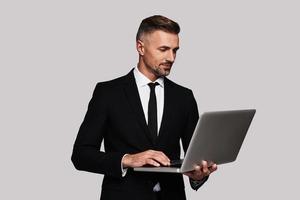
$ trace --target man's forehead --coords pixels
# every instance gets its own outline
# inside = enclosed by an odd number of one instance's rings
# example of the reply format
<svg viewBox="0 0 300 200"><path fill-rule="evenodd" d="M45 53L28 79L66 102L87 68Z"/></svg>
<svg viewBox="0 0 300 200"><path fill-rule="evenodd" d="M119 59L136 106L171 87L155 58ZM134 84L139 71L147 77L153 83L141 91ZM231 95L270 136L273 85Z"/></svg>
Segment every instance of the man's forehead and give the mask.
<svg viewBox="0 0 300 200"><path fill-rule="evenodd" d="M145 33L144 37L151 38L169 38L173 37L178 38L178 34L174 33L167 32L162 30L156 30L154 31L153 31L149 33Z"/></svg>
<svg viewBox="0 0 300 200"><path fill-rule="evenodd" d="M155 44L161 46L178 46L179 40L178 34L170 33L164 31L158 30L151 33L145 34L143 39L148 42L152 44Z"/></svg>

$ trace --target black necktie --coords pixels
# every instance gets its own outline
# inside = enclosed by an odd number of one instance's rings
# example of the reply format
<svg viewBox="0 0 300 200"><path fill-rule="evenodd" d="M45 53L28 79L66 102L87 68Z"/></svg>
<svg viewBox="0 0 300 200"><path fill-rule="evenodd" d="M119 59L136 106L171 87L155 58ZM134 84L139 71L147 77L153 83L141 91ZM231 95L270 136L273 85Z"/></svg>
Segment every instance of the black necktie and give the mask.
<svg viewBox="0 0 300 200"><path fill-rule="evenodd" d="M153 140L154 142L157 136L157 130L158 132L157 123L157 104L155 92L155 88L158 84L159 85L156 81L155 83L150 83L148 84L150 88L150 96L148 106L148 127L150 131Z"/></svg>

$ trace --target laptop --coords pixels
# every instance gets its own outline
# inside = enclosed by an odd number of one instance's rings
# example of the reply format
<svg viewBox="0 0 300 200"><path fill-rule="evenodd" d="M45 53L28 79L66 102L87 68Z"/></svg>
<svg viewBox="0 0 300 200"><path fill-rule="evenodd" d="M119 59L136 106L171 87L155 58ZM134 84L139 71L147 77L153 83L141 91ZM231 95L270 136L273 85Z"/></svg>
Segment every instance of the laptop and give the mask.
<svg viewBox="0 0 300 200"><path fill-rule="evenodd" d="M206 112L201 115L196 126L184 159L172 161L170 166L162 166L158 167L152 166L146 166L134 168L133 171L152 172L179 173L183 173L194 170L195 165L199 165L202 160L211 161L219 165L235 161L256 111L255 109L249 109L247 110L240 110L222 111Z"/></svg>

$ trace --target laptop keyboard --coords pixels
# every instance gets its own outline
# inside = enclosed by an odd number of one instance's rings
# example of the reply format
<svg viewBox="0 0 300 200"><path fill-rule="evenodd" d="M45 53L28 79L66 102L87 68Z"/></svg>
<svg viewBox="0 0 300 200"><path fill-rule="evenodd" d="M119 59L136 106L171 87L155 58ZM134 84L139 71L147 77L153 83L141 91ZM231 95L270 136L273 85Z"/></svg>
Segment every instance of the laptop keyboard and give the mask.
<svg viewBox="0 0 300 200"><path fill-rule="evenodd" d="M180 168L183 162L183 159L179 159L181 160L171 160L170 165L169 167L173 167Z"/></svg>
<svg viewBox="0 0 300 200"><path fill-rule="evenodd" d="M170 162L170 166L165 166L161 165L160 167L167 167L180 168L183 162L183 159L178 159L180 160L171 160ZM149 164L142 166L144 167L154 167L152 168L156 167L152 165L147 165Z"/></svg>

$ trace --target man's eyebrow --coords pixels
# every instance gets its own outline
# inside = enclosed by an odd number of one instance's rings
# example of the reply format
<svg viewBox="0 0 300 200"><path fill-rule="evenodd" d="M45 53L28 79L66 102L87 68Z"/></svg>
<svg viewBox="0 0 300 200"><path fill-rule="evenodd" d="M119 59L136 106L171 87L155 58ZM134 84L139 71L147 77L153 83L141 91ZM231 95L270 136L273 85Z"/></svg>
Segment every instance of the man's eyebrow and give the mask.
<svg viewBox="0 0 300 200"><path fill-rule="evenodd" d="M168 46L162 45L164 46L160 46L159 48L170 49L170 47Z"/></svg>
<svg viewBox="0 0 300 200"><path fill-rule="evenodd" d="M167 46L161 46L158 48L163 49L171 49L171 47ZM172 50L176 50L176 52L179 48L180 47L176 47Z"/></svg>

